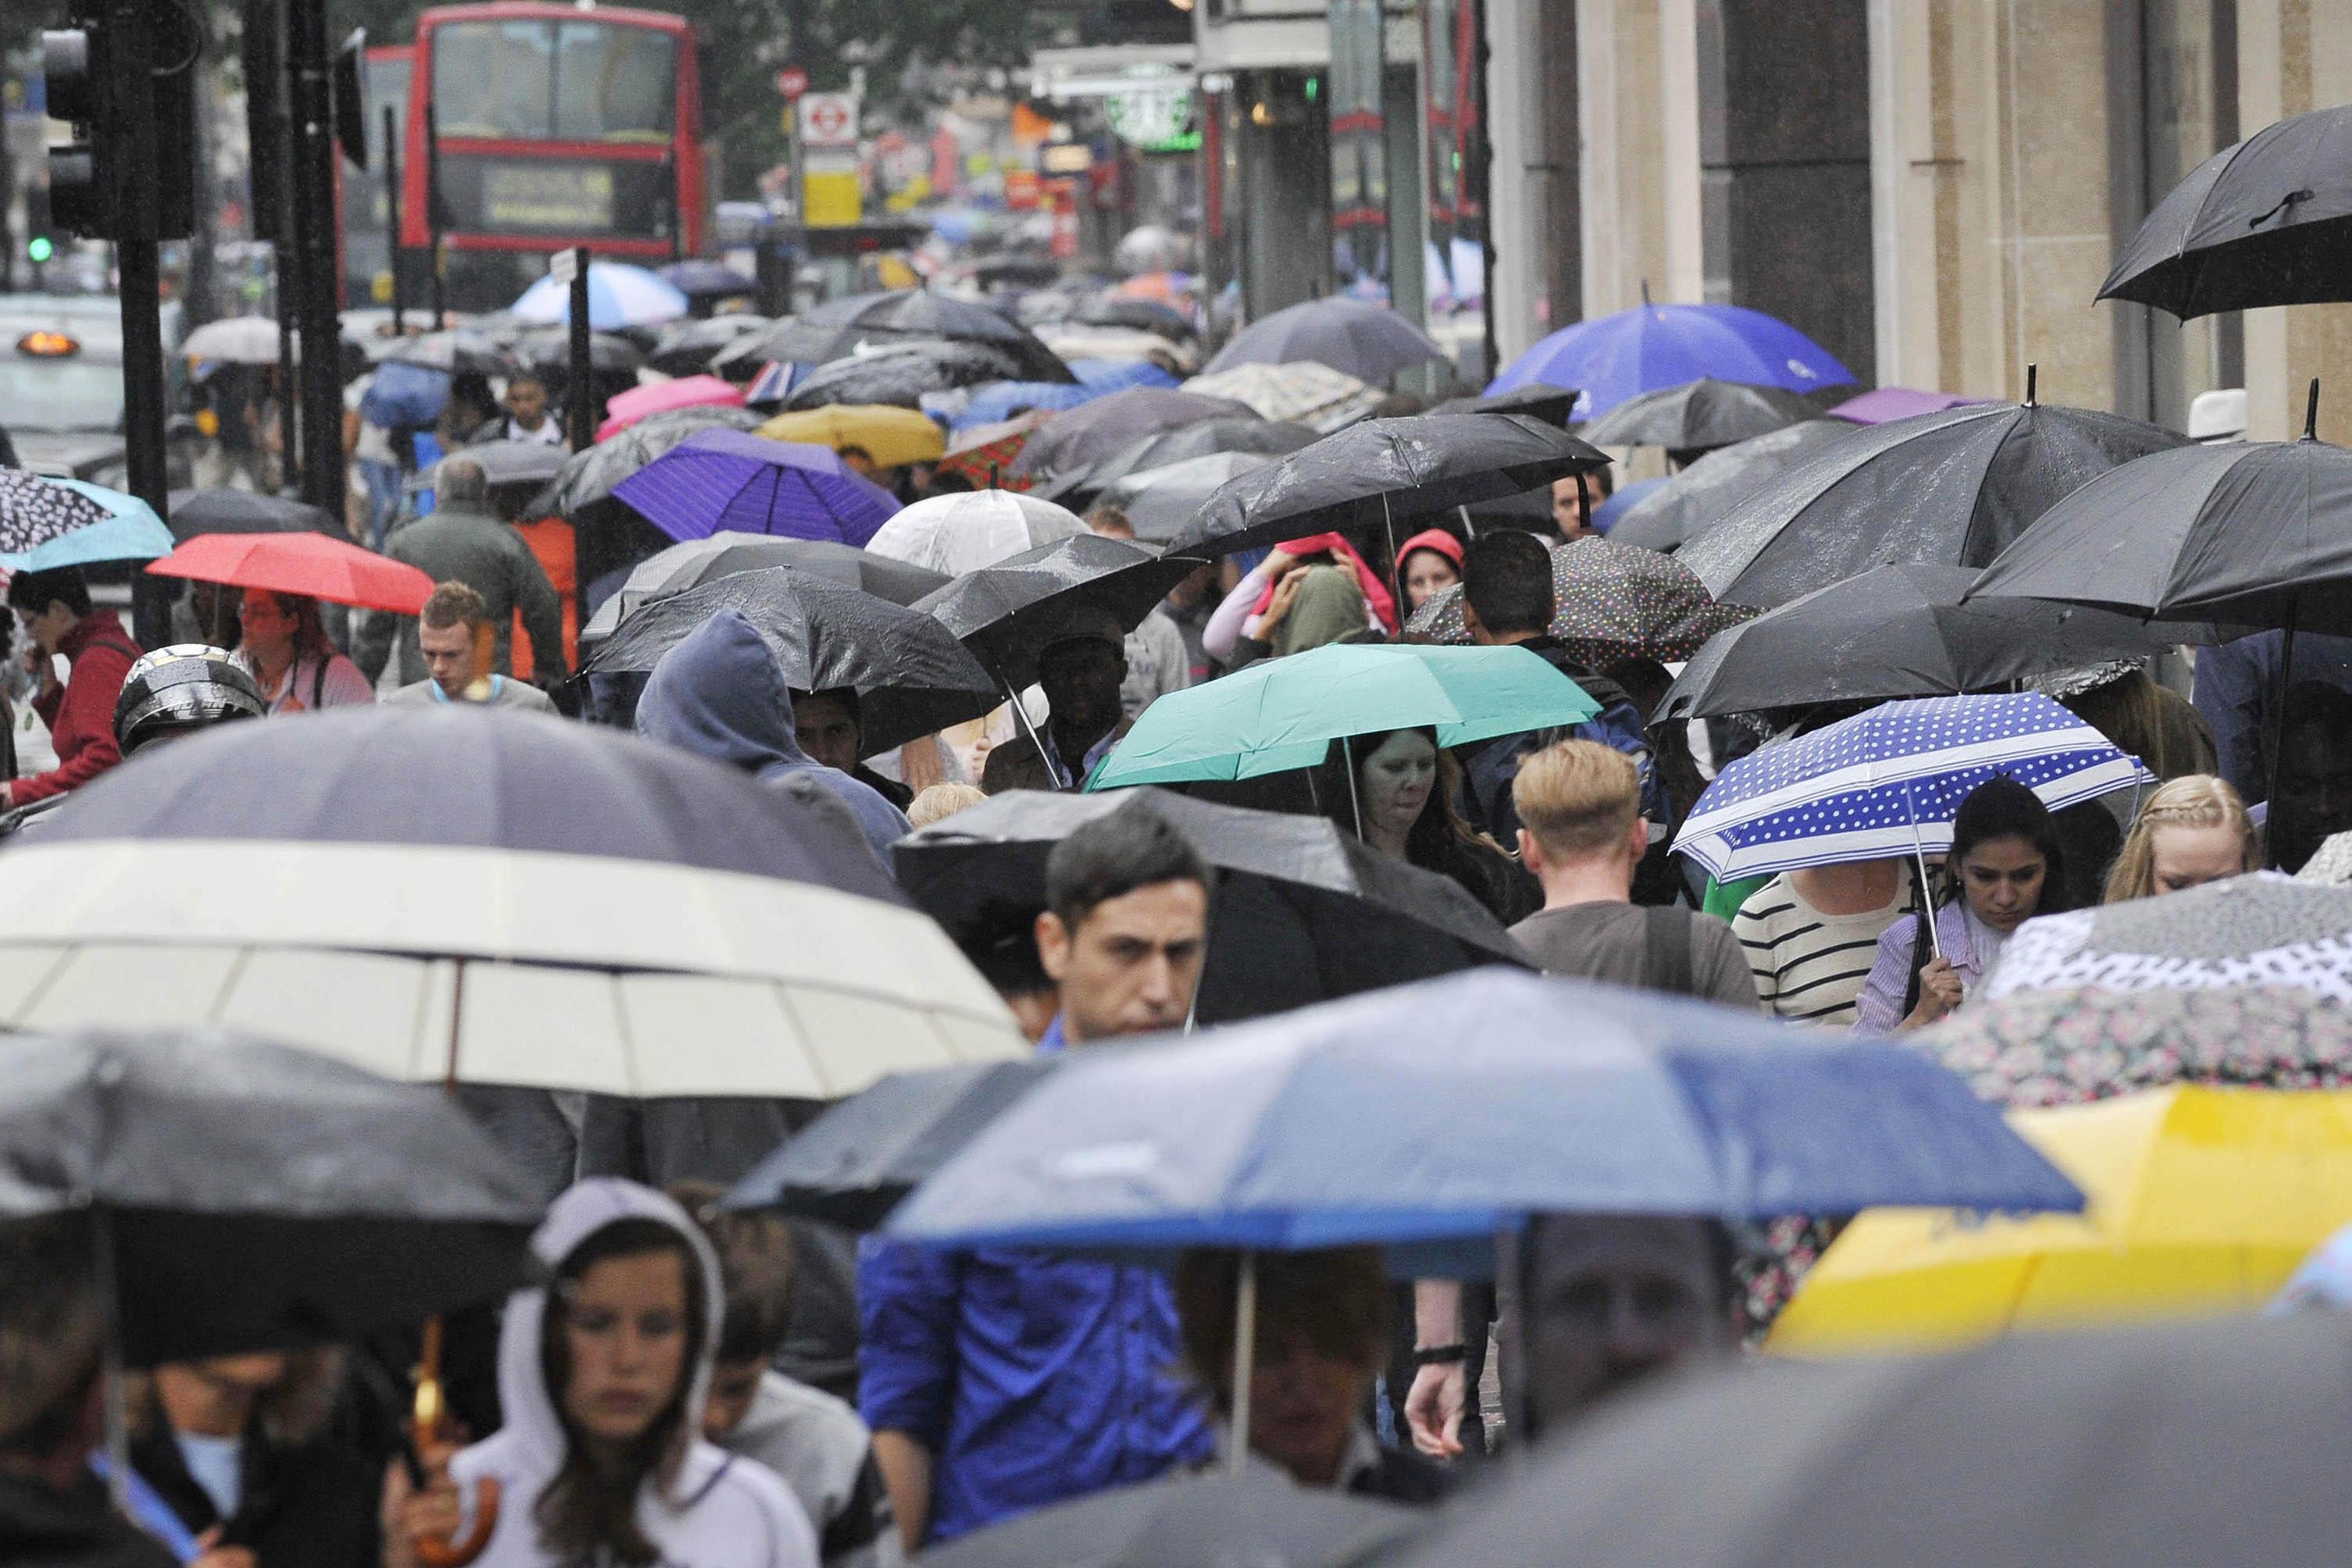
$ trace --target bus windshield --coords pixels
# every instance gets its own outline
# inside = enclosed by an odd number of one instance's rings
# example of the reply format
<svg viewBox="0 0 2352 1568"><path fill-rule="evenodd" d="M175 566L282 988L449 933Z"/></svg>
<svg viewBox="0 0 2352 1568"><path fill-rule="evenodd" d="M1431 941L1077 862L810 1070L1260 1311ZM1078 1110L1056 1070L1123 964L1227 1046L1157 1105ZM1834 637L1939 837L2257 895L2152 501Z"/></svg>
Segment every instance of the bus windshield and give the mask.
<svg viewBox="0 0 2352 1568"><path fill-rule="evenodd" d="M438 134L444 138L665 144L673 135L676 68L675 38L660 30L587 20L457 21L437 25L433 33L432 84Z"/></svg>

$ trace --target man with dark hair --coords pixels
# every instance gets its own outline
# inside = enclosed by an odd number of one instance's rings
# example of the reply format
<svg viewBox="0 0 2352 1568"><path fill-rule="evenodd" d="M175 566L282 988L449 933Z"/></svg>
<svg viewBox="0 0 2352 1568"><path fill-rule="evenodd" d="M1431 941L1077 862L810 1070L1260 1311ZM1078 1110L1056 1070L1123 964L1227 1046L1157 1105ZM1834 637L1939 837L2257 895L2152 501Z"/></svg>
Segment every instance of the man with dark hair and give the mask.
<svg viewBox="0 0 2352 1568"><path fill-rule="evenodd" d="M1599 536L1599 531L1591 524L1593 515L1614 490L1611 468L1606 467L1554 480L1550 488L1553 521L1563 541Z"/></svg>
<svg viewBox="0 0 2352 1568"><path fill-rule="evenodd" d="M428 679L399 689L385 700L387 703L415 706L467 703L538 711L552 711L552 699L538 688L497 673L489 668L492 634L483 596L464 582L438 583L419 614L417 641Z"/></svg>
<svg viewBox="0 0 2352 1568"><path fill-rule="evenodd" d="M33 706L47 728L59 764L52 771L15 780L5 785L5 805L12 809L72 791L118 764L121 758L113 729L113 713L124 682L142 651L123 629L114 610L95 608L79 570L68 567L47 571L16 573L8 583L7 600L27 648L26 662L39 682ZM68 661L69 677L61 686L55 675L55 657L61 655Z"/></svg>
<svg viewBox="0 0 2352 1568"><path fill-rule="evenodd" d="M1201 1409L1168 1374L1182 1353L1179 1326L1166 1279L1154 1270L988 1249L964 1253L885 1243L860 1260L862 1406L909 1547L957 1537L1023 1512L1113 1486L1137 1483L1209 1457L1212 1437ZM1086 824L1055 847L1047 863L1047 910L1035 919L1038 949L1063 1009L1038 1046L1045 1052L1181 1026L1189 1012L1203 959L1208 906L1207 875L1200 856L1164 818L1138 803Z"/></svg>
<svg viewBox="0 0 2352 1568"><path fill-rule="evenodd" d="M565 680L562 605L547 574L521 534L489 513L488 477L479 461L461 455L444 459L435 470L436 510L402 526L391 537L384 553L423 571L436 583L463 582L480 596L493 637L488 674L510 675L512 628L519 612L531 646L534 683L547 690ZM395 630L400 634L398 681L406 687L426 677L415 619L378 613L371 617L357 642L352 659L372 680L379 679L392 657Z"/></svg>
<svg viewBox="0 0 2352 1568"><path fill-rule="evenodd" d="M484 430L477 433L476 440L493 439L561 446L565 438L559 422L550 416L548 387L537 373L525 370L509 378L503 402L505 417L492 421Z"/></svg>
<svg viewBox="0 0 2352 1568"><path fill-rule="evenodd" d="M854 688L845 688L815 692L793 692L791 698L795 732L802 749L816 763L844 773L869 788L902 813L912 802L915 793L902 783L887 778L865 764L860 698Z"/></svg>
<svg viewBox="0 0 2352 1568"><path fill-rule="evenodd" d="M1079 788L1132 725L1122 706L1121 694L1129 671L1124 627L1108 611L1074 611L1068 634L1047 645L1038 656L1037 680L1050 710L1035 731L1056 788Z"/></svg>

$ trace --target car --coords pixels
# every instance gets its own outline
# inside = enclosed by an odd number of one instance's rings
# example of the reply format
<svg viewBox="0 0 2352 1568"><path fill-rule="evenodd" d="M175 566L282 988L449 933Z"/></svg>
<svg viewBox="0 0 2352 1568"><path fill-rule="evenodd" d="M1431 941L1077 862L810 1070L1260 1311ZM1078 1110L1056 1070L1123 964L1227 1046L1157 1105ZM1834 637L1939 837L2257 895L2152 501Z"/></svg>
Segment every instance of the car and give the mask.
<svg viewBox="0 0 2352 1568"><path fill-rule="evenodd" d="M125 447L122 434L124 396L119 303L109 298L16 294L0 296L0 429L9 433L18 464L32 471L55 478L76 478L122 489L127 480ZM164 331L167 353L179 336L177 303L165 306ZM186 458L173 453L172 484L186 484Z"/></svg>

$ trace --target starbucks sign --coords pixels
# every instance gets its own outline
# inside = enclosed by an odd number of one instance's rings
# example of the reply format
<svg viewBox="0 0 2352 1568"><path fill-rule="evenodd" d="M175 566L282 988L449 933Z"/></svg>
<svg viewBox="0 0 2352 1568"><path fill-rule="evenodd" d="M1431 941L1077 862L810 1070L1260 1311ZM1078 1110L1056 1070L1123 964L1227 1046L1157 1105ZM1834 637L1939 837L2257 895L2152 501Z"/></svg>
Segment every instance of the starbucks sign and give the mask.
<svg viewBox="0 0 2352 1568"><path fill-rule="evenodd" d="M1145 152L1179 150L1192 143L1189 137L1194 111L1191 87L1171 82L1127 88L1106 96L1104 105L1107 121L1118 138Z"/></svg>

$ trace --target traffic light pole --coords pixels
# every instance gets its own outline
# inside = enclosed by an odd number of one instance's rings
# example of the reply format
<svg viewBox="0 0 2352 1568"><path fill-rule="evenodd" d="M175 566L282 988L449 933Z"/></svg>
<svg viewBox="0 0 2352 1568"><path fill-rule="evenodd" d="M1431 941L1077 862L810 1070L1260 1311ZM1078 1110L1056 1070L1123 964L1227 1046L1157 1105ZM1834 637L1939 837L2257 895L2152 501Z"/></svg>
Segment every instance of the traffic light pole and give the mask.
<svg viewBox="0 0 2352 1568"><path fill-rule="evenodd" d="M325 0L288 0L286 45L296 142L289 183L293 193L298 312L302 498L341 523L346 515L347 474L343 450L338 321L331 59L328 44Z"/></svg>
<svg viewBox="0 0 2352 1568"><path fill-rule="evenodd" d="M147 0L107 0L104 23L110 33L107 62L115 121L111 129L126 155L110 158L118 226L115 240L125 397L124 422L129 489L168 521L165 367L160 321L159 211L161 199ZM169 586L142 573L133 581L133 634L146 647L169 642Z"/></svg>

